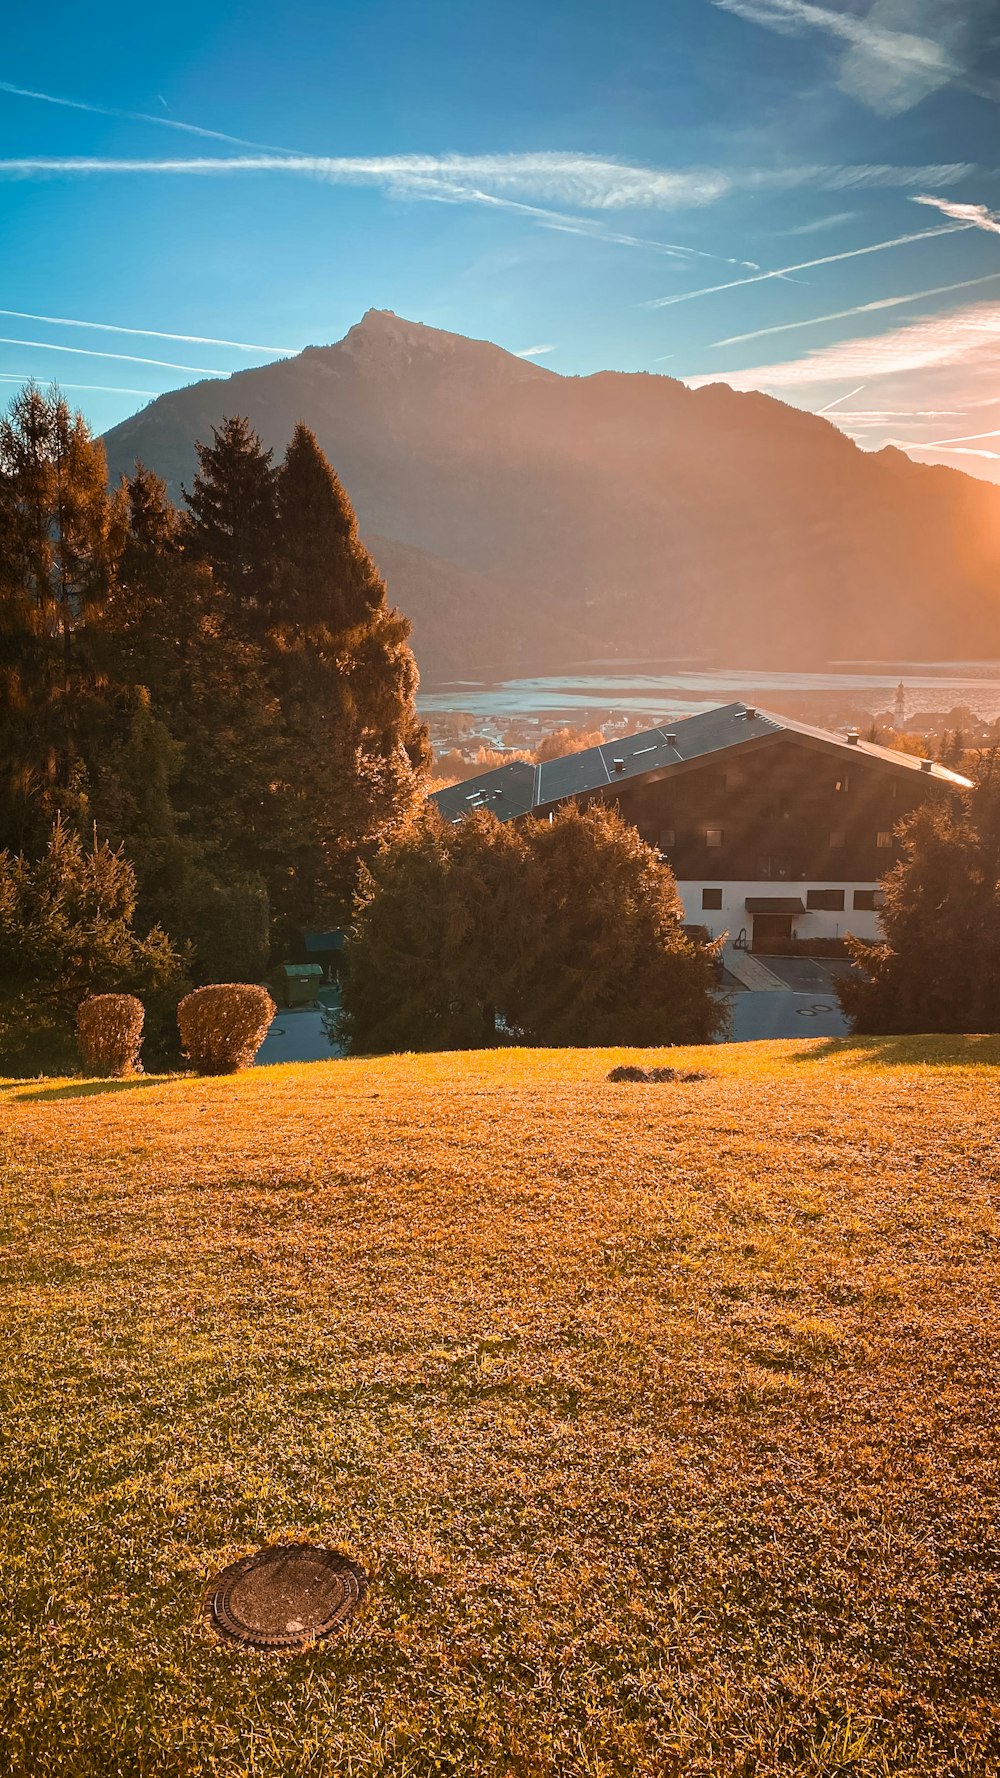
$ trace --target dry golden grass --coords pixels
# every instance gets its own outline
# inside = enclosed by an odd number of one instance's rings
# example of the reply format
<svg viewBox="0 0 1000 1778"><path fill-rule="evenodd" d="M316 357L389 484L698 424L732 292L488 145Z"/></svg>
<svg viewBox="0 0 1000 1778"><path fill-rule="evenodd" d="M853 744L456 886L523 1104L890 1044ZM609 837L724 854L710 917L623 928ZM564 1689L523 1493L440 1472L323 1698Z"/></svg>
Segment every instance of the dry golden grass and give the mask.
<svg viewBox="0 0 1000 1778"><path fill-rule="evenodd" d="M1000 1535L997 1528L998 1040L954 1038L836 1046L776 1044L669 1053L669 1062L713 1070L694 1084L609 1085L608 1067L650 1053L536 1052L404 1058L258 1070L232 1079L9 1085L0 1093L4 1195L0 1537L0 1771L18 1778L457 1776L465 1778L949 1774L978 1778L1000 1769ZM216 1569L261 1543L291 1536L331 1542L357 1555L373 1582L364 1611L338 1639L292 1658L247 1653L214 1640L199 1616L203 1586Z"/></svg>

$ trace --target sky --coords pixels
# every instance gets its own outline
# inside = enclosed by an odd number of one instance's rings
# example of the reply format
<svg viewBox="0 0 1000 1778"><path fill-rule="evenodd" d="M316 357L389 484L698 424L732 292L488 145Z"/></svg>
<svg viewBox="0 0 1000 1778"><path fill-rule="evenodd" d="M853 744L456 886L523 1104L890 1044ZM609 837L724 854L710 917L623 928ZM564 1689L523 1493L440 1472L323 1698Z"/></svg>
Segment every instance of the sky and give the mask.
<svg viewBox="0 0 1000 1778"><path fill-rule="evenodd" d="M55 0L45 10L10 9L0 56L0 396L28 377L58 384L100 432L167 389L338 340L371 307L501 345L567 375L617 368L760 390L828 417L867 449L887 444L1000 482L1000 4L993 0L544 0L454 5L450 0L341 0L91 7Z"/></svg>

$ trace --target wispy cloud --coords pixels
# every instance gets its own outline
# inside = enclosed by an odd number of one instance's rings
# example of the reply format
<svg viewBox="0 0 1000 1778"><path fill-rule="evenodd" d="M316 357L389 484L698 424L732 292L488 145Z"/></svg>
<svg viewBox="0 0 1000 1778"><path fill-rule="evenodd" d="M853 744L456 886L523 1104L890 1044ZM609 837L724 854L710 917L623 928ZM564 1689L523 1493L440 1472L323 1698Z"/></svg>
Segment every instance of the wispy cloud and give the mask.
<svg viewBox="0 0 1000 1778"><path fill-rule="evenodd" d="M278 153L287 152L272 144L266 144L250 140L224 132L177 120L165 114L149 114L72 99L21 87L9 82L0 81L0 92L16 97L99 116L157 126L237 146L265 150Z"/></svg>
<svg viewBox="0 0 1000 1778"><path fill-rule="evenodd" d="M872 337L856 338L813 351L799 359L751 367L719 378L718 374L685 379L694 387L721 380L741 389L786 389L859 379L865 382L875 378L987 360L993 365L1000 342L1000 304L973 304Z"/></svg>
<svg viewBox="0 0 1000 1778"><path fill-rule="evenodd" d="M542 344L520 350L513 355L526 359L536 358L548 354L557 349L554 344Z"/></svg>
<svg viewBox="0 0 1000 1778"><path fill-rule="evenodd" d="M983 204L957 202L925 194L912 197L912 201L938 210L948 217L983 231L1000 235L1000 214L992 212Z"/></svg>
<svg viewBox="0 0 1000 1778"><path fill-rule="evenodd" d="M826 216L821 216L799 225L778 231L779 238L789 238L813 235L849 223L857 218L857 211L848 211Z"/></svg>
<svg viewBox="0 0 1000 1778"><path fill-rule="evenodd" d="M990 90L969 77L979 25L988 19L990 0L878 0L869 6L865 15L809 0L712 0L717 7L753 23L782 33L817 33L844 47L837 74L840 89L882 115L892 116L904 112L940 88L957 81L978 91Z"/></svg>
<svg viewBox="0 0 1000 1778"><path fill-rule="evenodd" d="M977 172L968 162L899 167L886 164L804 165L781 168L654 168L581 153L542 151L521 154L336 157L282 153L161 159L87 156L34 156L0 160L0 177L11 179L112 176L223 178L264 174L317 179L345 185L376 185L395 195L477 202L499 197L565 205L598 212L632 209L676 210L706 206L738 191L944 188Z"/></svg>
<svg viewBox="0 0 1000 1778"><path fill-rule="evenodd" d="M969 222L957 222L917 232L776 269L760 272L750 277L692 291L654 299L643 305L652 308L659 308L778 278L784 278L791 274L882 252L937 236L973 227Z"/></svg>
<svg viewBox="0 0 1000 1778"><path fill-rule="evenodd" d="M87 321L5 309L0 309L0 315L48 324L123 335L170 340L185 343L215 345L249 353L264 353L287 354L296 352L301 348L254 344L206 336L200 336L106 323Z"/></svg>
<svg viewBox="0 0 1000 1778"><path fill-rule="evenodd" d="M121 353L104 352L77 346L64 346L53 343L0 336L0 344L26 347L30 349L79 355L122 362L137 363L215 377L227 377L231 375L231 371L211 369Z"/></svg>
<svg viewBox="0 0 1000 1778"><path fill-rule="evenodd" d="M1000 279L1000 269L993 273L915 292L871 301L838 311L757 329L713 342L710 349L720 349L759 338L856 317L979 286Z"/></svg>

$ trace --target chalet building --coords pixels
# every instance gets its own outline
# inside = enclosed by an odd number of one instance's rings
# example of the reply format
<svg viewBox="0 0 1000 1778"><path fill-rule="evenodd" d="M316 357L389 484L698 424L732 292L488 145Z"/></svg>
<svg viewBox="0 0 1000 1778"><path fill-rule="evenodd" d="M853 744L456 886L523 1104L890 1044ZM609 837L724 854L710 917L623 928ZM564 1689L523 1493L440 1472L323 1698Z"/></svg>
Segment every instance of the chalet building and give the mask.
<svg viewBox="0 0 1000 1778"><path fill-rule="evenodd" d="M968 780L941 765L868 743L856 733L838 734L818 729L737 702L652 730L536 766L516 761L440 791L434 798L444 818L454 822L484 806L504 820L548 815L566 800L611 802L671 864L688 921L756 951L778 951L786 942L877 936L878 881L899 857L894 831L901 818L929 798L948 797L967 787Z"/></svg>

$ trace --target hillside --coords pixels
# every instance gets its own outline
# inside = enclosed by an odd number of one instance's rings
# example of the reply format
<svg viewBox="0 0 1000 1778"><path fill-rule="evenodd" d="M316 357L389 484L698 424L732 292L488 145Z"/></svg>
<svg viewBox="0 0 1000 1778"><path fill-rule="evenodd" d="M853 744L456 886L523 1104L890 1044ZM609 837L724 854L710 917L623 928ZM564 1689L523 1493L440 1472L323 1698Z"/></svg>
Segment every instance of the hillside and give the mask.
<svg viewBox="0 0 1000 1778"><path fill-rule="evenodd" d="M429 680L471 673L555 670L573 661L696 657L708 663L802 667L844 657L950 659L1000 656L1000 490L954 470L918 465L897 450L865 454L831 424L760 394L737 394L721 384L694 391L663 375L612 373L569 379L491 346L372 311L338 345L309 348L297 357L162 396L105 437L112 475L129 471L137 457L166 477L176 497L195 472L194 444L227 414L243 413L279 454L300 417L312 428L346 484L395 601L412 617L418 662Z"/></svg>
<svg viewBox="0 0 1000 1778"><path fill-rule="evenodd" d="M4 1440L0 1452L0 1767L12 1778L366 1778L460 1773L466 1778L970 1777L1000 1765L996 1380L1000 1251L995 1170L1000 1039L953 1038L721 1047L689 1054L711 1077L687 1085L611 1086L613 1053L512 1051L258 1069L238 1078L8 1084L0 1092L6 1237L0 1321ZM353 1554L371 1579L365 1607L340 1637L290 1659L220 1646L201 1618L203 1588L220 1567L269 1540L324 1540Z"/></svg>

